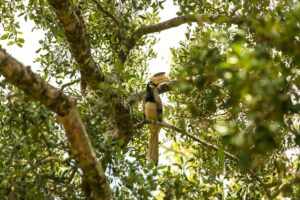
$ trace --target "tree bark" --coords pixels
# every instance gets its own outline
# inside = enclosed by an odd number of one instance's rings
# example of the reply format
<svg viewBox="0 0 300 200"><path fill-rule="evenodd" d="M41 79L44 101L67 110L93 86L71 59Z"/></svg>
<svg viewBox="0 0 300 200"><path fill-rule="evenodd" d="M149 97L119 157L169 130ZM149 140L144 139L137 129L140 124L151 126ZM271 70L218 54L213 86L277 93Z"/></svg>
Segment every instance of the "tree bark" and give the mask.
<svg viewBox="0 0 300 200"><path fill-rule="evenodd" d="M71 5L69 0L48 0L49 4L53 7L57 17L64 30L66 38L70 46L70 50L72 55L76 61L78 63L83 81L87 83L92 89L97 89L99 83L104 81L105 77L100 68L92 57L91 52L90 45L86 31L85 24L82 16L79 9Z"/></svg>
<svg viewBox="0 0 300 200"><path fill-rule="evenodd" d="M47 83L39 76L31 71L30 67L26 67L7 53L4 49L0 48L0 72L6 79L10 83L22 90L34 100L39 102L58 115L58 120L64 127L70 145L71 153L77 161L79 166L83 170L84 177L87 181L92 191L90 198L96 200L111 200L111 192L108 181L107 181L101 164L97 159L84 125L76 108L75 101L70 97L66 95L60 90Z"/></svg>
<svg viewBox="0 0 300 200"><path fill-rule="evenodd" d="M63 28L68 42L70 46L70 50L72 55L75 59L79 66L82 77L89 87L95 91L99 90L101 88L99 86L101 82L111 83L115 82L103 74L99 67L94 60L91 54L90 44L87 35L83 18L81 14L79 9L77 9L71 4L69 0L48 0L49 4L53 7L58 19L61 24ZM119 139L123 141L123 143L127 143L133 134L132 135L133 128L133 124L130 114L130 109L126 102L123 102L121 96L112 90L108 91L107 89L106 93L111 97L114 108L114 112L113 119L116 126L114 133L114 138Z"/></svg>

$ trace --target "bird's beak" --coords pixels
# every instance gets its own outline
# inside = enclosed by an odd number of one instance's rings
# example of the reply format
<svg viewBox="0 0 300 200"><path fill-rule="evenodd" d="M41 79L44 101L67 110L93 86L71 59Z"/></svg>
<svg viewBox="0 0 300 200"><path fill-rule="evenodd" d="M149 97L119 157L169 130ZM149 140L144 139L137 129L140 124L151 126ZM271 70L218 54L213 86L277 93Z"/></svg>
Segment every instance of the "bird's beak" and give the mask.
<svg viewBox="0 0 300 200"><path fill-rule="evenodd" d="M160 92L162 92L170 90L170 88L172 85L174 81L168 80L165 81L160 83L157 87Z"/></svg>

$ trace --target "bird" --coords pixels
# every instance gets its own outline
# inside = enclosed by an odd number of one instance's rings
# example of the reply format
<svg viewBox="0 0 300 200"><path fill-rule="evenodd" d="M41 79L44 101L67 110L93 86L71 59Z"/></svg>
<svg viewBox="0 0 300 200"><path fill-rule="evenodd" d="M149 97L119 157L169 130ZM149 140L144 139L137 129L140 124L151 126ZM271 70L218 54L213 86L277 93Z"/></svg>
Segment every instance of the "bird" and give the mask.
<svg viewBox="0 0 300 200"><path fill-rule="evenodd" d="M159 95L159 86L166 83L170 81L168 76L167 76L165 72L161 72L154 74L150 79L150 80L147 84L146 89L146 93L144 101L144 116L146 121L162 121L163 107L161 99ZM156 165L158 164L159 152L159 136L160 126L156 124L149 124L150 134L148 146L147 159L148 160Z"/></svg>

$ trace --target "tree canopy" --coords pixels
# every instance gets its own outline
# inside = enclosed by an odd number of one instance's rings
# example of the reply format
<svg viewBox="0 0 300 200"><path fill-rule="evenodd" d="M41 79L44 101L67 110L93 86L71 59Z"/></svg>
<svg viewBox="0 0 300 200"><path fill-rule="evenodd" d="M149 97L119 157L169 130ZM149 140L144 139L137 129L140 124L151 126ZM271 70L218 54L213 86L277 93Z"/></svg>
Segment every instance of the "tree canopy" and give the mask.
<svg viewBox="0 0 300 200"><path fill-rule="evenodd" d="M295 0L255 0L251 1L229 0L172 0L179 10L170 20L161 21L158 13L167 8L163 0L0 0L0 153L0 196L7 200L24 199L90 199L96 200L125 199L191 200L214 199L299 199L300 195L300 67L300 3ZM142 101L149 75L147 62L157 56L154 47L157 41L156 36L161 32L184 24L188 25L184 39L177 48L171 49L172 59L170 76L172 80L168 86L160 89L160 93L166 93L169 99L164 108L164 122L145 122L143 118ZM24 42L20 26L20 20L34 23L34 30L40 30L44 33L36 53L35 66L27 66L6 50L3 44L22 46ZM149 136L148 123L157 123L164 129L160 134L160 161L157 167L146 160L147 141Z"/></svg>

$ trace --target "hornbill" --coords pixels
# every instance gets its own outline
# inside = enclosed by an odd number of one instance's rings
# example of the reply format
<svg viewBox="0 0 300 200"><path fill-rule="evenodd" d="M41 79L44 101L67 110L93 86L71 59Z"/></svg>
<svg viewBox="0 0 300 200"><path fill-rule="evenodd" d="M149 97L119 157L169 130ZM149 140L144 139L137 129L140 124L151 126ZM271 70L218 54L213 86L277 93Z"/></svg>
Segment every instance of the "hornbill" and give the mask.
<svg viewBox="0 0 300 200"><path fill-rule="evenodd" d="M165 72L161 72L153 75L147 85L146 90L146 94L144 102L144 115L145 119L151 122L152 121L162 121L162 115L163 109L161 99L159 95L159 86L168 82L169 78L166 76ZM149 142L148 146L147 159L151 161L157 165L158 161L159 153L159 136L160 126L155 124L149 124L150 134Z"/></svg>

